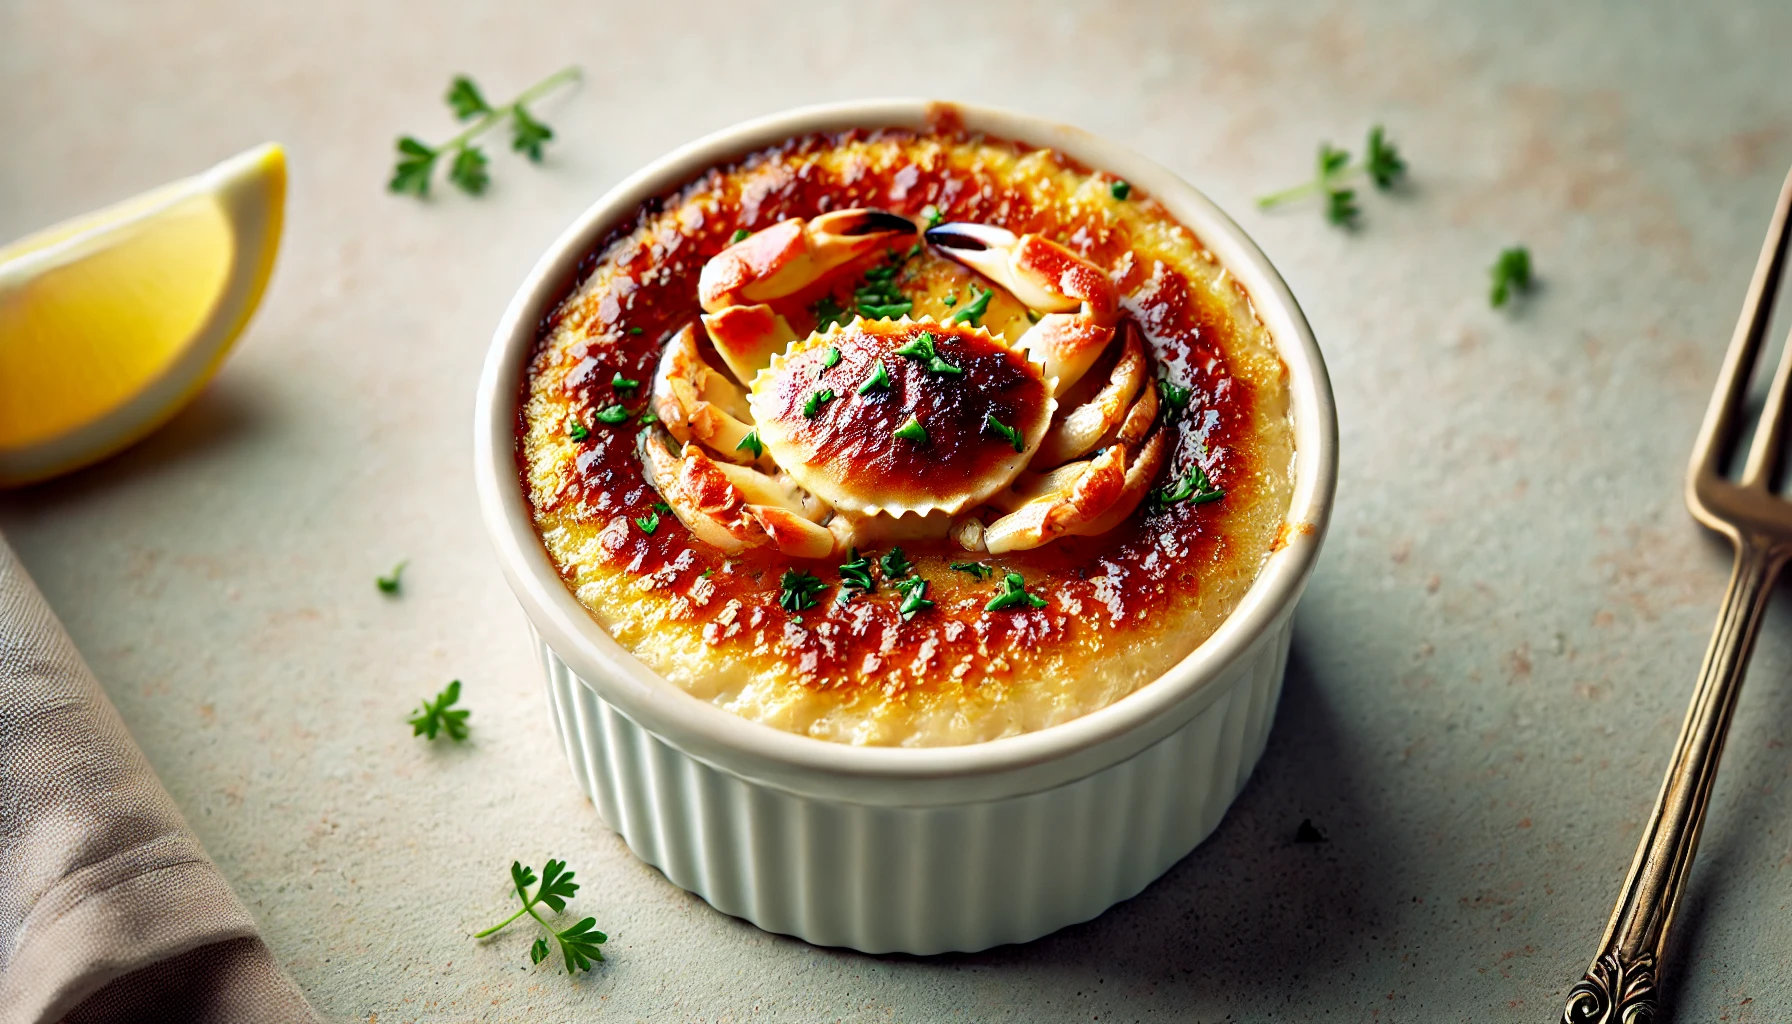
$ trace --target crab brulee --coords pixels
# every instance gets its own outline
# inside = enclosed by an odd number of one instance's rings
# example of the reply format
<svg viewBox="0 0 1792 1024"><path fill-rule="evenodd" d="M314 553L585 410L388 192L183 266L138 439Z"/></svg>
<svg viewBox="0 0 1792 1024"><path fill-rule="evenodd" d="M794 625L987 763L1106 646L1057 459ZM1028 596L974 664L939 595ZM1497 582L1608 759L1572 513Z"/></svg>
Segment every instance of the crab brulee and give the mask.
<svg viewBox="0 0 1792 1024"><path fill-rule="evenodd" d="M543 324L525 376L516 444L522 479L546 552L592 617L647 666L698 697L769 726L842 743L923 746L975 743L1043 728L1097 710L1150 682L1208 638L1238 603L1283 535L1295 457L1282 362L1244 291L1196 237L1143 191L1051 152L945 129L806 136L743 158L652 202L586 260L581 283Z"/></svg>

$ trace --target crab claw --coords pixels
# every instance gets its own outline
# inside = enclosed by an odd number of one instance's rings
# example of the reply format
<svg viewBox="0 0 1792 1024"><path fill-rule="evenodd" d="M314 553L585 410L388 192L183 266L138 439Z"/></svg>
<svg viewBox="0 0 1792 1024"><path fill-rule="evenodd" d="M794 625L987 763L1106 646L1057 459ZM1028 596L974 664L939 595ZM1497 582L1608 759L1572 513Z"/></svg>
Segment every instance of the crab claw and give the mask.
<svg viewBox="0 0 1792 1024"><path fill-rule="evenodd" d="M757 304L744 306L731 306L701 318L711 342L739 381L751 382L758 372L766 367L774 355L785 350L797 337L789 324L768 305Z"/></svg>
<svg viewBox="0 0 1792 1024"><path fill-rule="evenodd" d="M676 516L695 536L731 555L753 547L772 546L793 557L818 558L831 554L835 538L828 530L806 517L801 498L774 478L750 468L715 462L693 443L673 451L660 436L643 438L641 452L647 477Z"/></svg>
<svg viewBox="0 0 1792 1024"><path fill-rule="evenodd" d="M830 212L811 219L791 218L750 236L713 257L701 271L698 296L705 312L716 313L730 306L757 303L790 295L820 279L823 275L901 237L913 236L917 227L906 218L881 210L863 208Z"/></svg>
<svg viewBox="0 0 1792 1024"><path fill-rule="evenodd" d="M1119 306L1116 288L1098 266L1038 234L1016 235L1004 229L975 223L951 223L926 230L924 238L946 256L986 276L1031 309L1047 314L1015 344L1042 365L1048 378L1057 378L1060 393L1083 375L1111 340Z"/></svg>
<svg viewBox="0 0 1792 1024"><path fill-rule="evenodd" d="M750 415L742 392L735 384L709 366L701 356L694 327L689 325L672 336L661 356L652 384L651 399L654 414L679 442L699 441L732 462L752 463L758 456L744 443L752 428L744 419Z"/></svg>
<svg viewBox="0 0 1792 1024"><path fill-rule="evenodd" d="M1126 493L1125 448L1113 444L1090 461L1068 465L1017 485L998 507L1009 506L1013 510L986 526L983 539L987 550L993 554L1039 547L1105 516Z"/></svg>

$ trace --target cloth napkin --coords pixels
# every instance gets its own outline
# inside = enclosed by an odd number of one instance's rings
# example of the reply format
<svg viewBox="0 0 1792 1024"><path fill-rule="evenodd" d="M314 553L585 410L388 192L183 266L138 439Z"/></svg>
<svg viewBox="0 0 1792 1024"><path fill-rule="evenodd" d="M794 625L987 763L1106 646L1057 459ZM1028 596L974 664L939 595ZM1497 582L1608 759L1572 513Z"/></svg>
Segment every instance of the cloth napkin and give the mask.
<svg viewBox="0 0 1792 1024"><path fill-rule="evenodd" d="M206 854L11 548L0 537L0 1024L162 1022L303 1024L317 1019L297 988L274 963L249 914Z"/></svg>

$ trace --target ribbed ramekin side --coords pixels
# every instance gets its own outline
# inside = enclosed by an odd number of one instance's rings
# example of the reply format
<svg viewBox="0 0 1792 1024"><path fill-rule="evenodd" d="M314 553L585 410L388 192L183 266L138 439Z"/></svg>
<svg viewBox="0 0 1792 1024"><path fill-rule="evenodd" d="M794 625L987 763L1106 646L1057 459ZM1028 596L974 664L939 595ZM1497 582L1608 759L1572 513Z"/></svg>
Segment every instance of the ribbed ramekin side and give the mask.
<svg viewBox="0 0 1792 1024"><path fill-rule="evenodd" d="M1264 748L1282 681L1293 616L1284 615L1253 652L1213 684L1218 696L1179 730L1143 751L1093 775L1047 790L990 802L929 807L871 805L798 795L719 770L644 730L605 702L543 645L549 701L576 777L603 817L637 855L723 912L822 945L845 946L872 953L971 951L1035 938L1089 918L1144 889L1215 829Z"/></svg>

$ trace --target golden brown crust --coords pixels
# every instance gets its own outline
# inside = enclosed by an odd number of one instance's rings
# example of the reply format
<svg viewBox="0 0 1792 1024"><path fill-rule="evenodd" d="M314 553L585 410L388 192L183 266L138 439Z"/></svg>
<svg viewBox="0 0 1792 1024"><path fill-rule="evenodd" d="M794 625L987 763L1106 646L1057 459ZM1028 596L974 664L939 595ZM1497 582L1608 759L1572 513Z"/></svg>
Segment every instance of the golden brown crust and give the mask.
<svg viewBox="0 0 1792 1024"><path fill-rule="evenodd" d="M742 715L825 738L864 743L966 742L1043 726L1091 710L1146 683L1216 628L1247 587L1278 534L1292 487L1283 370L1239 287L1184 228L1137 188L1125 203L1111 199L1107 179L1052 154L976 137L888 132L797 139L711 173L652 203L593 256L588 277L546 323L526 376L518 429L519 470L549 554L592 615L656 671ZM1180 405L1163 401L1149 379L1110 420L1058 520L1099 504L1108 509L1044 547L994 556L967 554L941 529L876 524L895 538L865 550L874 592L847 590L838 555L817 562L738 542L782 532L790 544L810 543L814 524L785 503L749 501L726 475L756 470L659 449L673 485L727 528L697 531L666 514L651 533L639 524L662 498L645 477L638 438L665 343L701 317L698 276L738 228L751 231L848 207L882 208L919 222L930 205L948 219L1037 234L1109 271L1123 328L1136 331L1156 368L1187 393ZM897 282L913 304L909 318L944 320L989 284L975 274L926 250L907 258ZM879 250L748 315L775 316L805 339L827 303L851 311L864 269L906 255ZM1160 504L1146 495L1174 487L1198 464L1227 495L1220 502ZM1024 308L999 291L980 323L1010 340L1032 326ZM1059 415L1099 394L1121 356L1117 343L1060 402ZM987 608L1009 571L1046 604ZM822 581L813 606L786 600L779 581L794 570ZM1002 512L966 507L952 536L975 536ZM922 578L927 606L905 617L897 580ZM731 365L701 337L705 361L718 372ZM584 440L569 437L568 419L587 429ZM638 390L616 387L615 378L642 382ZM905 558L879 564L899 544Z"/></svg>

